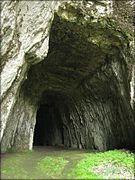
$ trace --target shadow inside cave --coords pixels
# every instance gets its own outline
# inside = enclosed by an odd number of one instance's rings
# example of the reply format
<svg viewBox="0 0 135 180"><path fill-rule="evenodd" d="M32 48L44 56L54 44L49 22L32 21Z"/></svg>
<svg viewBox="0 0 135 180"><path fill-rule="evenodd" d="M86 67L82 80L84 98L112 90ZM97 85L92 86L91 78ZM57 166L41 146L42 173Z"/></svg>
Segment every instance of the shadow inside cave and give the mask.
<svg viewBox="0 0 135 180"><path fill-rule="evenodd" d="M54 104L41 104L39 109L37 113L37 119L35 127L34 138L34 146L61 146L64 144L63 131L63 127L62 123L61 118L57 109Z"/></svg>

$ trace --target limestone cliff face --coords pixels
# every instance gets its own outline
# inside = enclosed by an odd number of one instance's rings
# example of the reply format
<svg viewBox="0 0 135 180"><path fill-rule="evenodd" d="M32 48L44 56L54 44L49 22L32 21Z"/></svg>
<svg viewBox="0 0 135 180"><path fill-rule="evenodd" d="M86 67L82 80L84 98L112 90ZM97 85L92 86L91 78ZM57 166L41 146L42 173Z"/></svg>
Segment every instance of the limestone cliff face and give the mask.
<svg viewBox="0 0 135 180"><path fill-rule="evenodd" d="M6 1L2 3L1 23L2 27L2 39L1 48L2 56L1 71L2 69L1 78L1 86L2 108L1 106L2 111L1 134L1 139L5 130L8 122L10 122L10 117L12 113L15 103L18 98L18 92L21 85L24 80L25 80L28 69L31 65L37 63L43 59L47 55L48 49L49 37L49 33L54 14L55 9L57 9L58 2L54 1L39 1L41 2L35 1ZM19 118L18 120L17 117L13 121L12 125L15 132ZM9 146L10 148L12 144L11 141ZM12 131L12 136L14 136L14 133ZM34 58L28 58L32 56Z"/></svg>
<svg viewBox="0 0 135 180"><path fill-rule="evenodd" d="M64 145L70 147L98 149L103 150L111 148L128 147L133 147L133 141L135 124L133 116L133 111L130 104L134 105L134 70L132 50L132 42L133 39L132 30L122 30L114 16L113 1L107 1L70 2L44 1L6 1L2 3L2 39L1 90L2 103L1 132L1 139L2 151L12 148L23 149L32 149L34 131L36 120L37 111L41 104L47 103L59 112L63 128ZM61 135L55 134L56 129L55 127L53 137L60 136L56 139L60 139ZM59 140L56 140L56 144L60 144ZM50 112L56 114L52 111Z"/></svg>

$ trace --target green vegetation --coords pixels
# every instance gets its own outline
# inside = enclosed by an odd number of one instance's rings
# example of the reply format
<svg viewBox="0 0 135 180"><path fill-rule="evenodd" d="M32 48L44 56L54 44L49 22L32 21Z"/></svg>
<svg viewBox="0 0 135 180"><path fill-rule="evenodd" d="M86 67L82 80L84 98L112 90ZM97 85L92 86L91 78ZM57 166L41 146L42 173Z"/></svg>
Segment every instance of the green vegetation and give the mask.
<svg viewBox="0 0 135 180"><path fill-rule="evenodd" d="M26 155L16 154L13 153L11 157L8 158L8 156L4 162L4 164L2 163L1 173L3 177L7 177L2 179L21 179L22 177L25 178L29 177L28 174L27 170L25 170L24 166L23 168L23 163L25 160L26 157L27 159L27 152Z"/></svg>
<svg viewBox="0 0 135 180"><path fill-rule="evenodd" d="M46 151L46 149L43 151L39 151L35 150L30 152L18 153L9 153L2 158L2 166L1 170L2 179L46 179L53 178L64 179L68 178L72 179L77 178L77 179L81 178L86 179L110 179L115 177L117 179L121 178L122 179L129 179L133 178L134 170L134 154L127 151L117 150L110 151L104 152L95 152L68 150L60 150L53 151L50 149Z"/></svg>
<svg viewBox="0 0 135 180"><path fill-rule="evenodd" d="M61 175L62 171L64 168L64 166L69 162L62 157L47 157L43 159L38 163L38 167L42 172L43 173L44 173L46 177L54 177L54 178L59 175Z"/></svg>
<svg viewBox="0 0 135 180"><path fill-rule="evenodd" d="M117 167L125 167L127 168L126 171L131 173L133 178L134 171L133 173L134 167L134 155L130 153L116 150L114 151L110 151L102 153L89 154L86 158L80 161L77 165L72 171L72 174L71 172L70 177L83 178L89 178L93 179L102 178L106 178L102 176L102 172L97 174L94 172L94 168L95 169L102 165L104 168L105 169L107 164L111 164L110 168L112 169ZM109 174L109 169L108 172ZM115 176L115 171L114 174ZM117 178L119 178L118 176Z"/></svg>

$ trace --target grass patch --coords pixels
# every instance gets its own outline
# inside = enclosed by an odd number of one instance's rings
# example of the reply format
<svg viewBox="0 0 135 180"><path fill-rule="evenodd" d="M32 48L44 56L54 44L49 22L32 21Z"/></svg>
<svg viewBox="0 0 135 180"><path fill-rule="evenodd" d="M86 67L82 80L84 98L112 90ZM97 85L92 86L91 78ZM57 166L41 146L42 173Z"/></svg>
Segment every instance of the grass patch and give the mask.
<svg viewBox="0 0 135 180"><path fill-rule="evenodd" d="M56 179L56 176L60 176L62 172L62 171L67 163L69 162L62 157L49 157L49 156L41 160L38 164L38 169L42 171L42 173L44 173L46 177L51 177L51 178L55 177Z"/></svg>
<svg viewBox="0 0 135 180"><path fill-rule="evenodd" d="M2 179L68 179L66 178L73 179L113 179L111 178L118 179L133 179L134 169L134 154L127 151L118 150L114 150L100 153L102 152L71 151L67 150L61 151L55 150L57 151L36 151L21 153L10 153L6 155L2 161L1 171ZM119 175L122 175L123 178L119 178Z"/></svg>
<svg viewBox="0 0 135 180"><path fill-rule="evenodd" d="M74 178L92 179L103 179L104 177L102 173L96 173L94 172L94 168L98 167L101 163L104 164L102 165L111 163L113 164L111 168L113 168L116 166L122 167L126 168L127 171L130 171L132 177L134 173L134 154L122 151L116 150L114 151L109 151L102 153L89 154L87 157L80 161L77 165L68 176ZM104 168L106 168L105 165ZM115 172L114 173L115 175Z"/></svg>
<svg viewBox="0 0 135 180"><path fill-rule="evenodd" d="M4 165L2 167L1 172L2 176L6 176L7 180L8 178L11 179L21 179L23 175L23 178L27 178L29 175L27 171L27 169L26 171L23 167L22 169L23 164L22 164L24 160L23 156L17 155L13 155L13 157L11 157L5 160Z"/></svg>

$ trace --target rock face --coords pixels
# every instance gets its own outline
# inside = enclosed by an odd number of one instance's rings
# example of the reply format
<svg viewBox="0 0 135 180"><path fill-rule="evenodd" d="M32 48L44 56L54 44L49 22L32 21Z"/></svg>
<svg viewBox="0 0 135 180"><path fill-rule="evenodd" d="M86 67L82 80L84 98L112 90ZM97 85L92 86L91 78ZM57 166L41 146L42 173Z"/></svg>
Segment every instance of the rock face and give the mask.
<svg viewBox="0 0 135 180"><path fill-rule="evenodd" d="M1 48L2 56L1 71L2 69L1 78L1 89L2 105L1 109L2 109L1 135L1 139L4 138L5 137L6 144L2 145L2 147L5 150L13 145L14 139L18 126L18 124L21 119L15 115L14 112L16 102L17 102L21 85L25 79L28 70L31 65L37 63L42 60L47 55L48 49L49 37L49 33L54 14L54 12L58 5L58 2L54 1L45 1L47 2L42 1L38 2L38 1L6 1L1 3L2 5L2 14L1 12L2 18L1 22L2 28L2 39ZM28 142L27 147L31 148L32 145L29 139L31 135L30 136L31 132L28 136ZM8 127L10 132L8 138L2 134L8 133ZM14 113L15 119L10 119ZM2 142L5 140L3 139Z"/></svg>
<svg viewBox="0 0 135 180"><path fill-rule="evenodd" d="M132 30L124 30L120 28L119 23L115 20L113 12L113 1L107 1L97 2L91 1L62 3L55 1L14 1L12 2L2 2L2 31L3 35L2 44L2 68L1 79L2 87L1 91L2 97L1 147L3 151L14 148L17 149L32 149L34 140L34 145L61 145L69 147L103 150L117 148L133 148L134 144L134 132L135 128L134 113L132 108L134 103L134 70L131 41L133 37Z"/></svg>

